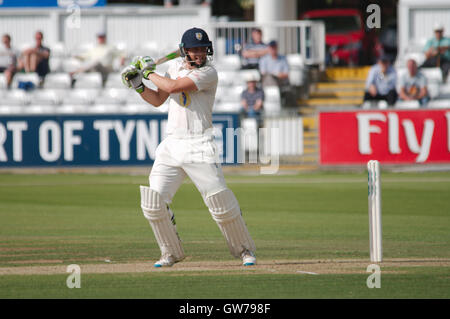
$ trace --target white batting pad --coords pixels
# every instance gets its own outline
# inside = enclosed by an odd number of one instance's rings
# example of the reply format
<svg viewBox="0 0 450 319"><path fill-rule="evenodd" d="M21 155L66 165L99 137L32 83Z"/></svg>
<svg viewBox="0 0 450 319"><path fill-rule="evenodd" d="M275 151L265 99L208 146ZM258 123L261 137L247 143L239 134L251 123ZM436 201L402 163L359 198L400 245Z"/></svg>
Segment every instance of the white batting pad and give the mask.
<svg viewBox="0 0 450 319"><path fill-rule="evenodd" d="M241 211L237 199L231 190L227 189L204 199L205 203L208 207L214 219L218 225L228 244L231 254L239 259L242 252L246 249L254 252L256 249L255 245L249 233L246 225L242 217Z"/></svg>
<svg viewBox="0 0 450 319"><path fill-rule="evenodd" d="M183 259L185 255L175 228L171 220L171 217L166 205L163 201L159 193L150 189L148 186L140 186L141 198L141 207L145 218L149 220L151 226L162 254L169 254L175 257L179 261Z"/></svg>

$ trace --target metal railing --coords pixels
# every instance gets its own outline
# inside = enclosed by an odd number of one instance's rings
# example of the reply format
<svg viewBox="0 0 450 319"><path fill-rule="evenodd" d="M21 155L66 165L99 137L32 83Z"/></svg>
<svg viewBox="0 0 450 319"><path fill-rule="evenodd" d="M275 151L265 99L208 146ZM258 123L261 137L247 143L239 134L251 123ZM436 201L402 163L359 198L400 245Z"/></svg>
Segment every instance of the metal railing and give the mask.
<svg viewBox="0 0 450 319"><path fill-rule="evenodd" d="M325 65L325 27L323 22L315 21L303 20L301 21L279 21L268 23L244 22L214 22L204 26L213 42L214 49L216 55L221 56L231 54L240 54L244 45L251 41L251 29L257 27L263 31L263 38L266 43L272 40L277 40L279 52L284 55L291 54L301 54L304 60L307 65L318 65L322 70Z"/></svg>

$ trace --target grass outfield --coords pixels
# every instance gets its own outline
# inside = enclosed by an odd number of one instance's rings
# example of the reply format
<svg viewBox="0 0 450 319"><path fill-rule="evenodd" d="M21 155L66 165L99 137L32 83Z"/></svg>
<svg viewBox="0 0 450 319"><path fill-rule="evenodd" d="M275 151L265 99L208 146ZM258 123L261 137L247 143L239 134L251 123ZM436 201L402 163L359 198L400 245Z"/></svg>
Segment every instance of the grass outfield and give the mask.
<svg viewBox="0 0 450 319"><path fill-rule="evenodd" d="M159 258L159 251L150 228L141 211L138 185L147 183L147 176L72 174L44 175L0 175L0 298L450 298L450 172L428 173L382 173L383 235L384 261L381 265L381 289L369 289L366 285L369 261L369 234L367 207L367 175L354 173L313 173L285 176L226 176L227 182L238 198L249 230L257 246L258 266L242 268L240 261L231 257L221 233L209 214L193 183L185 182L176 194L172 206L187 257L184 261L168 269L153 269L152 262ZM81 268L81 289L68 289L66 267L77 263Z"/></svg>

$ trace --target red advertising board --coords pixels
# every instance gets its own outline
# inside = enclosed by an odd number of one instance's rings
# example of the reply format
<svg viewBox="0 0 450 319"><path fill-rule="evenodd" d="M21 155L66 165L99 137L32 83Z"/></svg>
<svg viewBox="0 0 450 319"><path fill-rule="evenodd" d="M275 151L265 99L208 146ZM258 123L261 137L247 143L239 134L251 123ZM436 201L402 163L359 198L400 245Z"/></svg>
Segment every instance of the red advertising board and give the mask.
<svg viewBox="0 0 450 319"><path fill-rule="evenodd" d="M450 109L439 110L370 110L335 112L321 112L319 116L320 158L320 163L325 165L354 164L361 164L373 159L386 164L442 163L450 163Z"/></svg>

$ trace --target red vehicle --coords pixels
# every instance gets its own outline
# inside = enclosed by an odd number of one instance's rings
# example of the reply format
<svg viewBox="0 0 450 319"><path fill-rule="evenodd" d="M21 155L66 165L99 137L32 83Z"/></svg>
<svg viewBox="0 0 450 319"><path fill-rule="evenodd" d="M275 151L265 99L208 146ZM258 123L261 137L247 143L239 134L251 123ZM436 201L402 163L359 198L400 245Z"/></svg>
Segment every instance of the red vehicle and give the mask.
<svg viewBox="0 0 450 319"><path fill-rule="evenodd" d="M326 9L322 10L314 10L308 11L301 16L301 19L318 20L325 22L327 62L328 65L357 65L370 64L374 63L378 54L374 46L375 42L375 32L366 30L364 20L360 11L355 9Z"/></svg>

